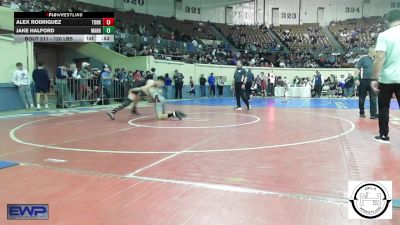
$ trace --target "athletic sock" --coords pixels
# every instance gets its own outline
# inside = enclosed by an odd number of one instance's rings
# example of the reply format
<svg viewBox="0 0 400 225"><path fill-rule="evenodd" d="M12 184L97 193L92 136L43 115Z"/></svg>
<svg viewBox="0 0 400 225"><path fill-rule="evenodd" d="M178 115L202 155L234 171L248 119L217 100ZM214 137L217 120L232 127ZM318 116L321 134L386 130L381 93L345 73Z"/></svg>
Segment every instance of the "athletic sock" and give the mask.
<svg viewBox="0 0 400 225"><path fill-rule="evenodd" d="M133 101L127 98L122 104L115 108L110 111L114 114L130 105Z"/></svg>

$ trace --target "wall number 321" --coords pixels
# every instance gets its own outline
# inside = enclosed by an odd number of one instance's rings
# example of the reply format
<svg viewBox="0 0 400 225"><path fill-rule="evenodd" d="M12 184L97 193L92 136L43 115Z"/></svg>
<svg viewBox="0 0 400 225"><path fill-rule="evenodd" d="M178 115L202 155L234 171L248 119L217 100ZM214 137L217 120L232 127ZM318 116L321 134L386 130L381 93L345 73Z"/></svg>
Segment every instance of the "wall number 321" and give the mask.
<svg viewBox="0 0 400 225"><path fill-rule="evenodd" d="M201 14L200 8L186 6L185 8L185 12L188 13L197 14Z"/></svg>

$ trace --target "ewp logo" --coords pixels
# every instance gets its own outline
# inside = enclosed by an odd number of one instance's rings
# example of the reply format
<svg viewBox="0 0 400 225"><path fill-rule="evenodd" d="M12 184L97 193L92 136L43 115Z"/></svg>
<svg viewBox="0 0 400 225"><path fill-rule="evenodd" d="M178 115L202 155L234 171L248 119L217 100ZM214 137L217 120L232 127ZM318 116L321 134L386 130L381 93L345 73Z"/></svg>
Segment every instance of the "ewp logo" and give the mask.
<svg viewBox="0 0 400 225"><path fill-rule="evenodd" d="M49 209L48 204L7 204L7 219L10 220L48 220L49 216Z"/></svg>

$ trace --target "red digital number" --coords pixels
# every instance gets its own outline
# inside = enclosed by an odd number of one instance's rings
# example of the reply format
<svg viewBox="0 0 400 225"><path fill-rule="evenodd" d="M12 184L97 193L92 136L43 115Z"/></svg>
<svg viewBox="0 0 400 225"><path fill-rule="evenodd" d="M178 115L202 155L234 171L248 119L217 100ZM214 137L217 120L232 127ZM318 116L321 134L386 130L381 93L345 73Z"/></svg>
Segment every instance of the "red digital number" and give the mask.
<svg viewBox="0 0 400 225"><path fill-rule="evenodd" d="M103 26L114 26L115 23L114 18L103 18Z"/></svg>

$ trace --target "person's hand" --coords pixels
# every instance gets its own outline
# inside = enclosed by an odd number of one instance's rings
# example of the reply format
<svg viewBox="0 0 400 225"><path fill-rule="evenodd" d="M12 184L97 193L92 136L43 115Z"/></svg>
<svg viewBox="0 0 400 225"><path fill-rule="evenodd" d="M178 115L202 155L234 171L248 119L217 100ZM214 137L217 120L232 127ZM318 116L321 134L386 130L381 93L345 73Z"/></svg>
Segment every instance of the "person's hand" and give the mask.
<svg viewBox="0 0 400 225"><path fill-rule="evenodd" d="M241 89L245 90L243 89L245 89L245 84L242 84Z"/></svg>
<svg viewBox="0 0 400 225"><path fill-rule="evenodd" d="M378 81L372 81L371 83L371 87L375 92L379 92L379 85Z"/></svg>
<svg viewBox="0 0 400 225"><path fill-rule="evenodd" d="M356 80L355 83L356 86L360 86L360 81L358 80Z"/></svg>

